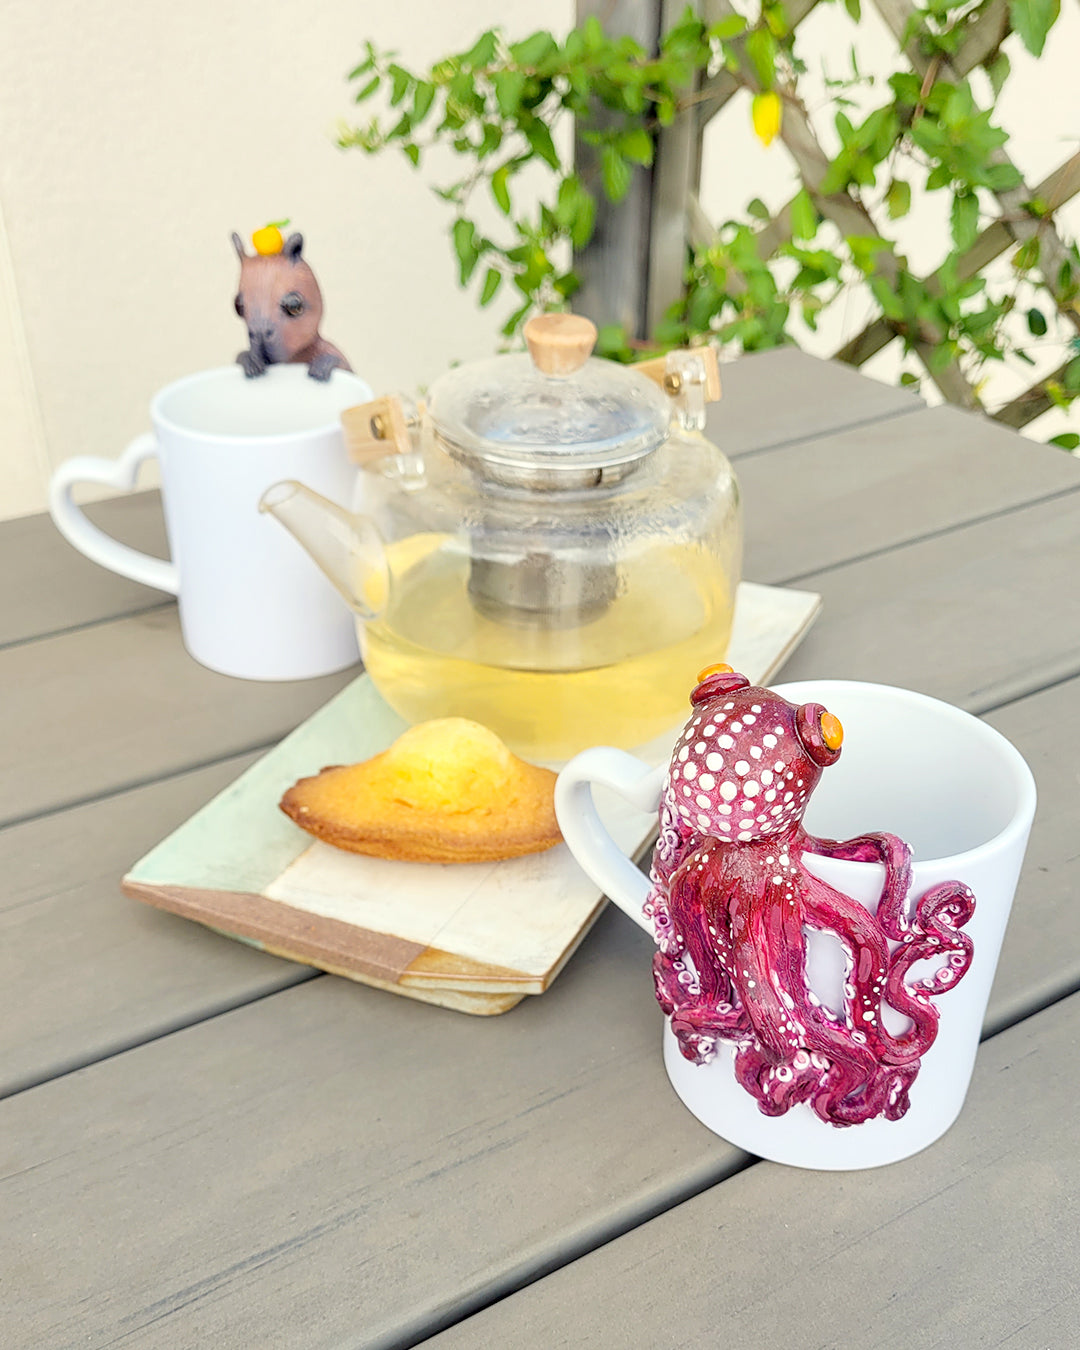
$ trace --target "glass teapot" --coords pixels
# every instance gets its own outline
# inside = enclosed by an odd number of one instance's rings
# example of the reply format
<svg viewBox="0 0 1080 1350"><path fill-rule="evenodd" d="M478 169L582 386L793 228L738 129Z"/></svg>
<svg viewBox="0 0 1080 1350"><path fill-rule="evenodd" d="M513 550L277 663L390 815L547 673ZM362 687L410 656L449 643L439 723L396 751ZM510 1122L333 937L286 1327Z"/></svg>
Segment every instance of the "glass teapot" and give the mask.
<svg viewBox="0 0 1080 1350"><path fill-rule="evenodd" d="M276 484L260 502L305 545L356 613L364 663L380 695L410 723L441 716L466 716L491 728L520 755L559 761L592 744L644 745L685 720L685 691L700 667L723 658L729 637L743 549L737 484L727 459L703 434L706 402L720 394L714 353L709 349L675 352L633 368L590 357L597 330L586 318L561 314L537 316L525 328L528 353L495 357L448 371L431 385L425 410L411 412L393 398L346 412L346 441L360 467L352 515L294 481Z"/></svg>

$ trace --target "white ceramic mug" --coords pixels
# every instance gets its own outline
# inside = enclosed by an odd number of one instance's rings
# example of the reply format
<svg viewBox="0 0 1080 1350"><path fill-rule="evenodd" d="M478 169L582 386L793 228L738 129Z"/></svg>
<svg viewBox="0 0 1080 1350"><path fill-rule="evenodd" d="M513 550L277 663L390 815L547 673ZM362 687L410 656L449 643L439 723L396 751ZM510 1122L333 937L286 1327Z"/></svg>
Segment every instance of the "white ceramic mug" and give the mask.
<svg viewBox="0 0 1080 1350"><path fill-rule="evenodd" d="M810 835L838 841L885 830L909 842L914 852L910 899L937 883L956 879L972 888L976 910L963 929L973 940L974 956L965 976L935 1002L940 1017L937 1038L924 1054L905 1116L840 1127L823 1121L803 1102L778 1117L766 1116L734 1077L732 1045L722 1041L713 1061L699 1066L684 1058L666 1021L663 1054L670 1081L685 1105L711 1130L749 1152L781 1163L826 1170L865 1168L893 1162L916 1153L944 1134L960 1112L971 1076L988 998L1035 809L1036 791L1031 772L1018 751L988 724L950 705L910 691L857 682L821 681L776 686L775 692L795 704L820 703L839 717L845 732L841 759L823 772L803 820ZM652 925L642 912L650 882L610 839L592 801L592 783L603 784L643 810L657 811L669 766L654 769L622 751L601 747L583 752L566 766L556 785L556 809L563 836L582 867L609 897L651 934ZM885 871L879 863L838 861L804 853L805 868L874 912ZM839 942L821 933L808 932L806 974L809 987L827 1006L840 1006L845 960Z"/></svg>
<svg viewBox="0 0 1080 1350"><path fill-rule="evenodd" d="M177 596L184 646L199 663L226 675L259 680L291 680L329 674L359 660L354 622L332 586L298 544L257 508L262 492L283 478L300 478L337 503L349 506L357 474L345 451L339 413L372 397L369 385L351 373L336 369L328 382L313 381L302 364L273 365L259 379L247 379L237 365L193 374L162 389L151 402L152 432L137 437L117 460L78 456L61 464L50 482L50 510L55 524L68 541L93 561L128 578ZM133 490L142 461L154 457L160 462L163 506L172 561L151 558L110 538L88 520L72 499L72 488L82 481Z"/></svg>

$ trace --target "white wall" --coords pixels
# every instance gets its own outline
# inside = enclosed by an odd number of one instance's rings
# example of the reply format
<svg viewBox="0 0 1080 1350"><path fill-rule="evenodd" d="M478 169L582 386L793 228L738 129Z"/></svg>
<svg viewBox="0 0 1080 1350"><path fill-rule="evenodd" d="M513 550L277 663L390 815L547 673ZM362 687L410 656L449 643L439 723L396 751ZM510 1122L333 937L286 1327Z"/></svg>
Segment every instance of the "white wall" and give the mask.
<svg viewBox="0 0 1080 1350"><path fill-rule="evenodd" d="M446 236L447 217L424 183L437 172L416 173L396 151L374 159L334 146L335 126L352 111L345 76L360 57L363 38L400 51L406 64L434 60L498 23L514 38L542 26L565 30L572 23L573 0L410 0L392 7L369 0L183 0L47 0L3 0L0 84L0 518L42 510L49 467L78 452L113 456L146 425L146 407L155 388L190 371L232 362L247 338L232 308L238 264L228 237L287 216L300 231L327 301L323 330L377 390L415 389L455 361L494 351L506 305L483 311L458 287Z"/></svg>
<svg viewBox="0 0 1080 1350"><path fill-rule="evenodd" d="M458 290L446 235L448 217L426 183L448 180L450 165L414 172L395 151L373 159L334 147L334 127L351 109L345 77L367 37L401 52L405 64L421 64L469 43L483 28L501 24L513 39L542 25L563 32L573 20L574 0L411 0L393 7L366 0L312 0L304 5L276 0L3 0L0 74L0 519L43 509L50 467L76 452L114 456L144 425L152 391L188 371L231 362L246 339L232 308L237 266L228 238L285 215L301 230L328 303L324 329L378 392L422 386L451 362L492 352L507 304L480 312L472 294ZM1080 88L1068 66L1080 40L1080 15L1065 12L1038 67L1009 41L1019 74L999 109L1018 161L1033 181L1071 152L1080 120ZM776 206L790 193L793 173L780 141L766 152L752 137L746 100L737 98L710 130L703 197L717 219L740 211L753 194ZM851 31L838 6L821 6L809 22L804 46L844 65ZM824 355L857 328L863 312L856 295L807 347ZM885 69L893 57L879 21L868 15L859 33L863 66ZM897 230L904 248L938 237L931 209ZM893 348L873 362L869 372L892 380L898 363ZM1033 428L1041 439L1061 428L1052 415ZM1061 357L1048 339L1041 354L1048 369ZM1065 217L1080 226L1080 208Z"/></svg>

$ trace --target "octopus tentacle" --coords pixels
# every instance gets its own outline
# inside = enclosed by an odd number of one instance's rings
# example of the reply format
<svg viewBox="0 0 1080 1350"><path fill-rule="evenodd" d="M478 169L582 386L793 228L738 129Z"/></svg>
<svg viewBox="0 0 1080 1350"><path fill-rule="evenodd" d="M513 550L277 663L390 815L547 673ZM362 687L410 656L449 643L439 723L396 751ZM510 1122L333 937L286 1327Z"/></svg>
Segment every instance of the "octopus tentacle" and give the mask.
<svg viewBox="0 0 1080 1350"><path fill-rule="evenodd" d="M935 1037L939 1013L928 1000L953 987L966 973L972 961L974 949L970 936L957 930L974 914L975 898L969 887L958 881L946 881L928 889L917 901L914 925L895 954L889 975L887 996L891 1005L914 1020L920 1015L932 1017ZM905 980L910 967L920 960L941 958L943 963L933 974L912 985Z"/></svg>
<svg viewBox="0 0 1080 1350"><path fill-rule="evenodd" d="M885 866L885 878L877 909L877 921L891 939L899 941L907 930L906 901L911 882L911 848L895 835L882 832L865 834L846 841L832 841L817 838L801 832L801 846L803 850L823 857L845 861L876 862Z"/></svg>

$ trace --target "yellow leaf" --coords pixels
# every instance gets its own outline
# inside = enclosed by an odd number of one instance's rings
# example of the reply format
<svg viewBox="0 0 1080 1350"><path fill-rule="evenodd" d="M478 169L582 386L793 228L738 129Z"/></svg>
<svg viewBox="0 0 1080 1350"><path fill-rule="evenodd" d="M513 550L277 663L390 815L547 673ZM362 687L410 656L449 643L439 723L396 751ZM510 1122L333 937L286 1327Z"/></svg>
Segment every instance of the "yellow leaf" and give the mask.
<svg viewBox="0 0 1080 1350"><path fill-rule="evenodd" d="M782 121L782 102L779 95L772 90L754 95L752 103L752 120L755 133L765 146L769 146L780 130Z"/></svg>

